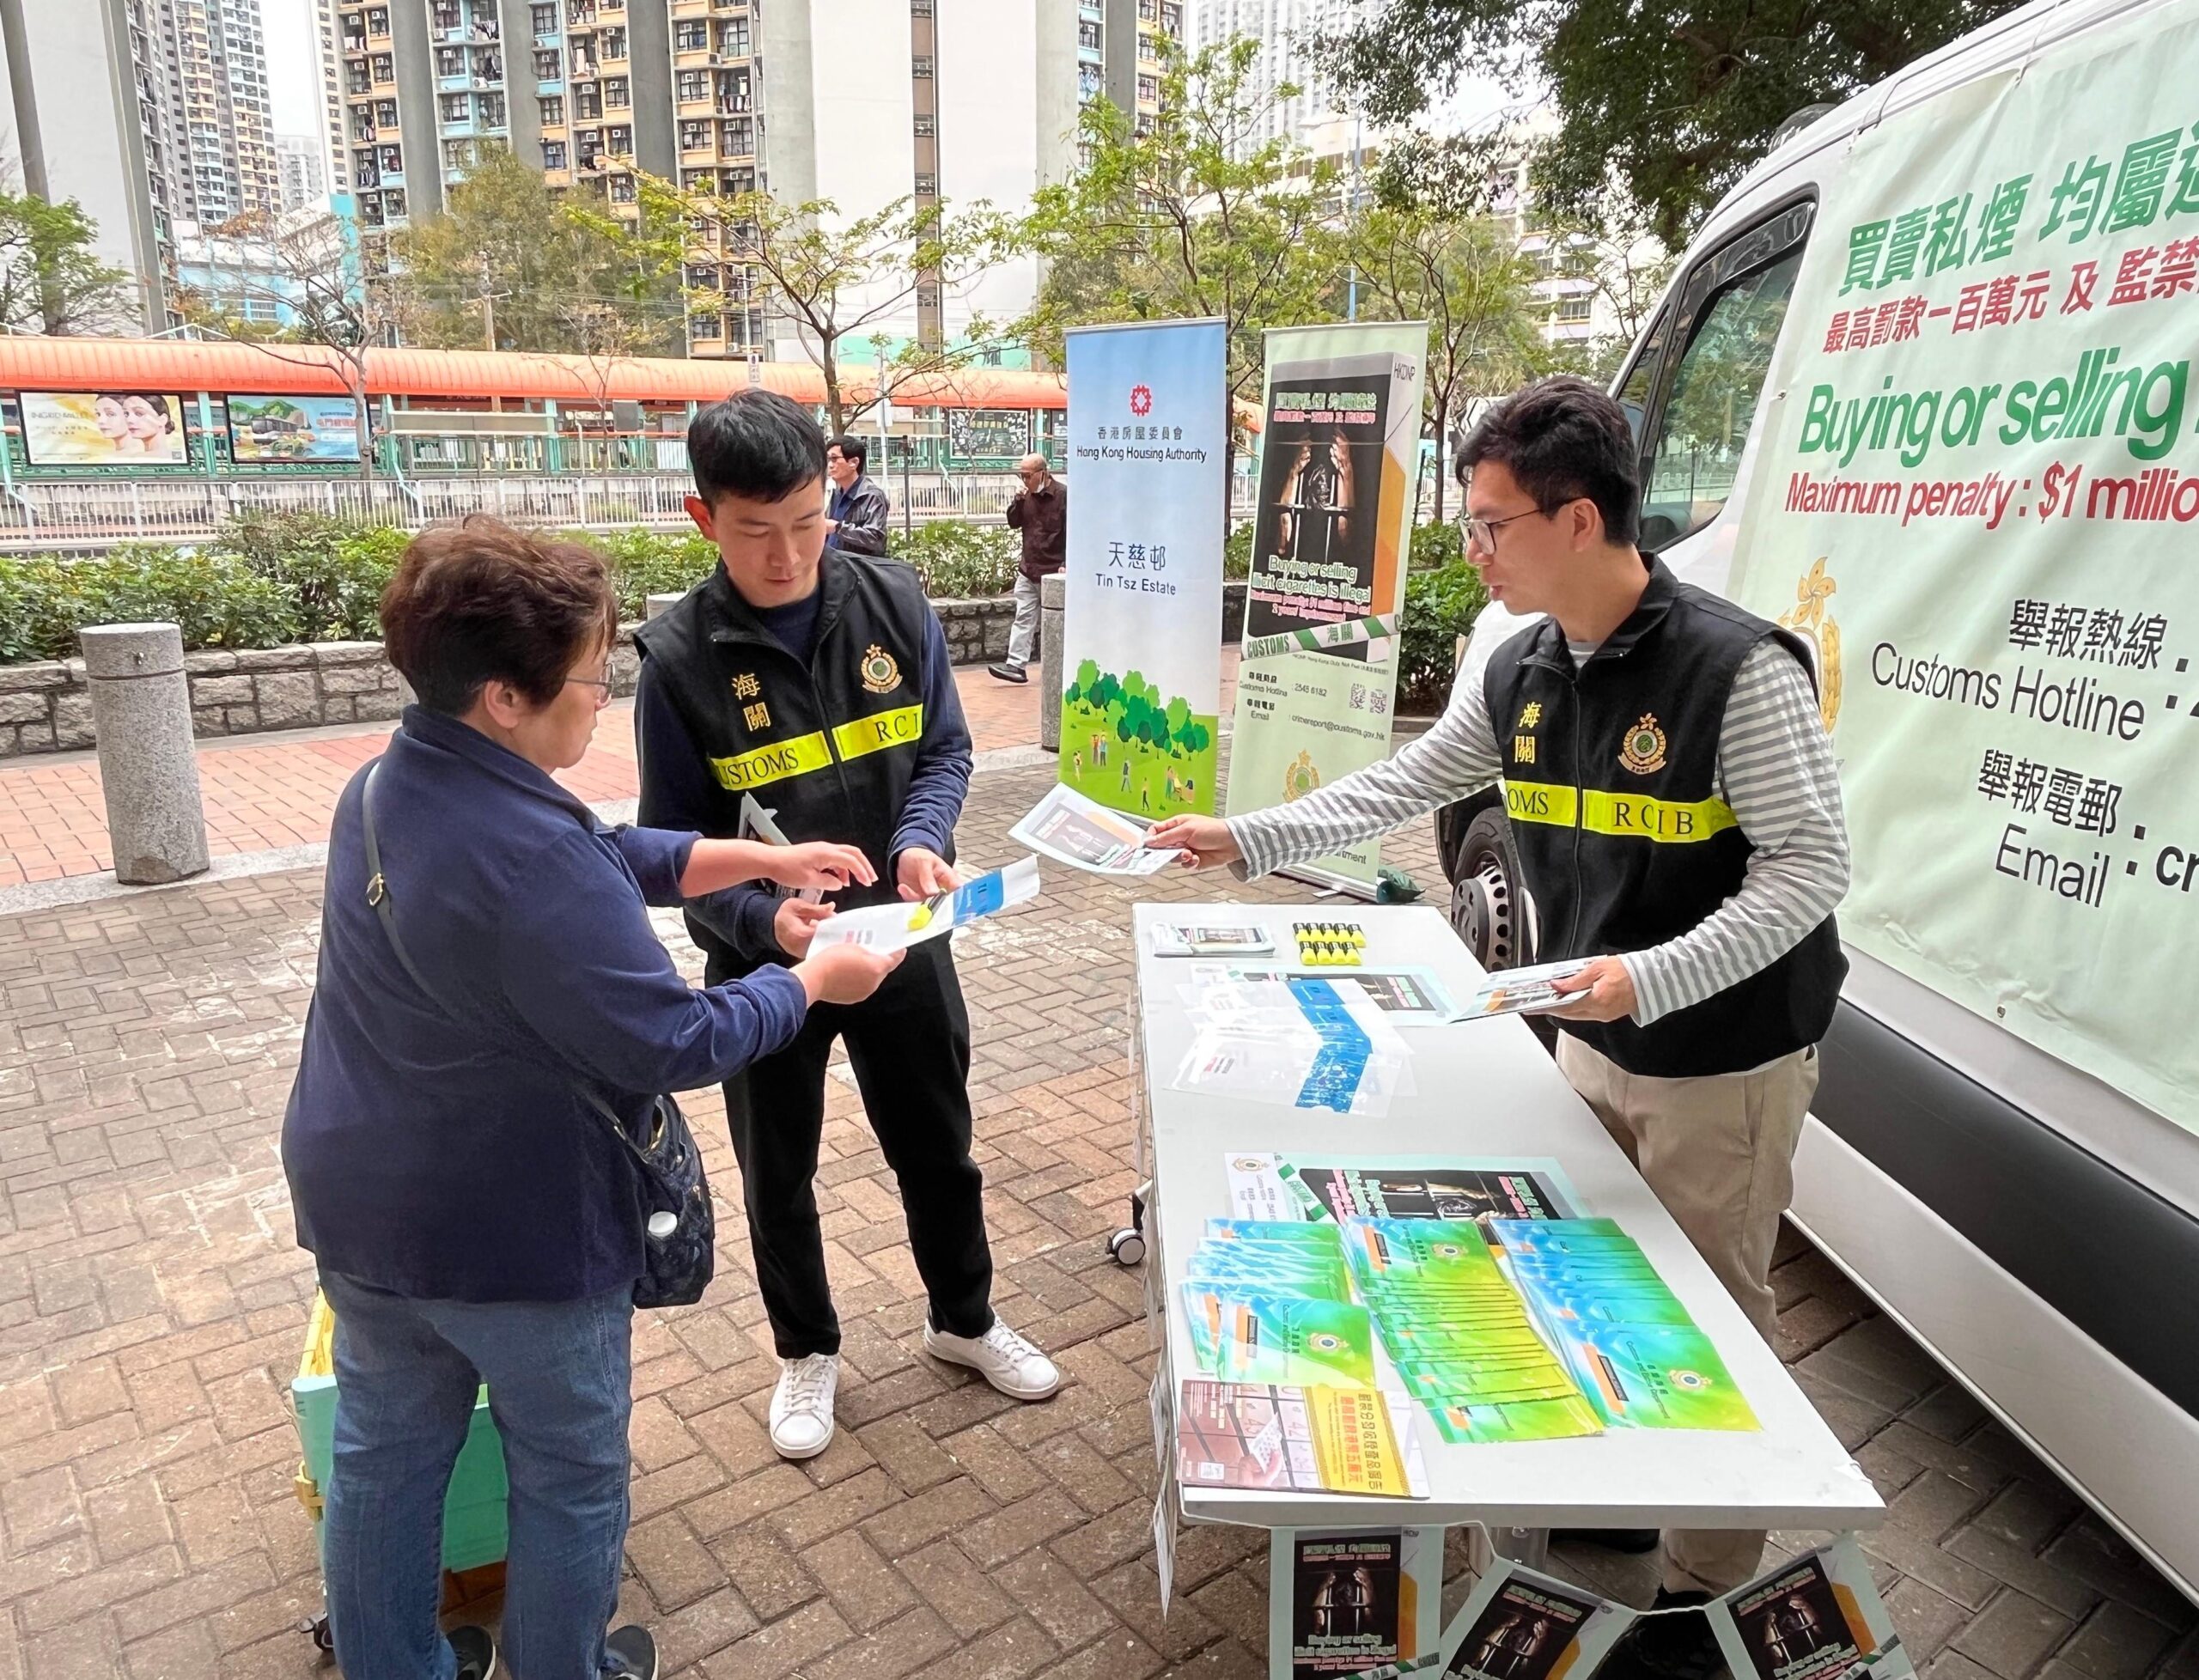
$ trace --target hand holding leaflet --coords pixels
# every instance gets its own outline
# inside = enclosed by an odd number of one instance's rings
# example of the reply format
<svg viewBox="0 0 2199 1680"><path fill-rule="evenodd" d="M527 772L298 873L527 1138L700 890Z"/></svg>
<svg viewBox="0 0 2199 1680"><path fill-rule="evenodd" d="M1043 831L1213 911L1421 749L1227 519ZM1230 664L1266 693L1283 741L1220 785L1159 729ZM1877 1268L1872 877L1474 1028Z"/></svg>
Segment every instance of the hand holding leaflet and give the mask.
<svg viewBox="0 0 2199 1680"><path fill-rule="evenodd" d="M1035 898L1040 886L1037 860L1027 857L1005 867L971 880L952 890L917 901L868 906L835 915L818 926L810 941L813 952L850 942L880 951L899 950L950 933L955 928Z"/></svg>
<svg viewBox="0 0 2199 1680"><path fill-rule="evenodd" d="M1576 975L1589 965L1593 959L1580 958L1499 971L1487 976L1449 1020L1464 1021L1514 1013L1540 1013L1565 1007L1572 1000L1556 988L1552 982Z"/></svg>
<svg viewBox="0 0 2199 1680"><path fill-rule="evenodd" d="M1175 851L1145 849L1150 826L1106 807L1058 783L1010 831L1010 837L1039 853L1075 867L1101 874L1141 876L1157 873L1179 861Z"/></svg>

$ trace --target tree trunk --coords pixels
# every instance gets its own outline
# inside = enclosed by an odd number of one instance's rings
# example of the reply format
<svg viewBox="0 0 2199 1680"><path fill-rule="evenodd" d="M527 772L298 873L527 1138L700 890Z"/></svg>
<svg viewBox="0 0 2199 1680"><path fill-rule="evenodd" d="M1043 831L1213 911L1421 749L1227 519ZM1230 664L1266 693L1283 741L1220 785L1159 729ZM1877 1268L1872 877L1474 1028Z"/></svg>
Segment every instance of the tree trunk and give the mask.
<svg viewBox="0 0 2199 1680"><path fill-rule="evenodd" d="M359 472L362 482L371 483L374 476L375 448L372 433L369 403L365 387L362 365L356 362L350 364L351 394L355 407L355 426L360 459Z"/></svg>
<svg viewBox="0 0 2199 1680"><path fill-rule="evenodd" d="M1436 462L1437 469L1435 490L1434 522L1439 526L1444 522L1447 472L1445 468L1444 452L1447 438L1447 399L1438 395L1434 410L1434 434L1437 447Z"/></svg>
<svg viewBox="0 0 2199 1680"><path fill-rule="evenodd" d="M829 435L841 435L844 429L844 403L838 374L835 344L830 340L821 340L819 363L825 387Z"/></svg>

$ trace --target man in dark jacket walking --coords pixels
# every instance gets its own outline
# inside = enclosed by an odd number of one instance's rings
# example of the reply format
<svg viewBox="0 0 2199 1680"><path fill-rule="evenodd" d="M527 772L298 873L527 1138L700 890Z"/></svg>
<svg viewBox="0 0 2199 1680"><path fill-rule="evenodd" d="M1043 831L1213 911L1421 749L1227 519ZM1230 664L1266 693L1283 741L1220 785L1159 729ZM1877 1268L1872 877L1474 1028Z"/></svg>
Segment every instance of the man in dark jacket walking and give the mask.
<svg viewBox="0 0 2199 1680"><path fill-rule="evenodd" d="M842 552L874 556L886 555L890 504L885 490L866 476L867 445L860 439L844 435L831 441L825 453L826 473L833 487L826 510L826 546Z"/></svg>
<svg viewBox="0 0 2199 1680"><path fill-rule="evenodd" d="M1006 660L990 666L990 675L1019 685L1028 681L1026 668L1037 640L1040 608L1040 579L1062 569L1065 563L1066 518L1066 486L1052 476L1043 456L1033 453L1019 463L1017 472L1023 486L1006 510L1007 524L1021 532L1022 552L1014 591L1014 613Z"/></svg>
<svg viewBox="0 0 2199 1680"><path fill-rule="evenodd" d="M809 415L783 395L750 389L703 411L689 429L689 451L699 491L687 508L722 554L722 566L637 636L644 658L635 705L644 822L684 814L689 829L731 838L765 820L792 843L828 836L864 849L879 884L835 895L841 907L925 897L955 886L952 837L971 776L971 749L943 632L911 568L828 548L818 493L826 454ZM880 992L861 1007L814 1009L790 1045L752 1062L724 1087L759 1286L783 1369L768 1414L772 1444L786 1458L813 1458L831 1441L840 1342L814 1191L830 1050L844 1038L868 1120L901 1193L914 1263L930 1300L923 1346L934 1357L974 1369L1001 1391L1027 1401L1051 1395L1060 1377L1047 1358L992 1312L992 1269L966 1086L971 1031L947 939L917 945ZM746 887L689 904L688 923L715 983L801 958L828 906Z"/></svg>

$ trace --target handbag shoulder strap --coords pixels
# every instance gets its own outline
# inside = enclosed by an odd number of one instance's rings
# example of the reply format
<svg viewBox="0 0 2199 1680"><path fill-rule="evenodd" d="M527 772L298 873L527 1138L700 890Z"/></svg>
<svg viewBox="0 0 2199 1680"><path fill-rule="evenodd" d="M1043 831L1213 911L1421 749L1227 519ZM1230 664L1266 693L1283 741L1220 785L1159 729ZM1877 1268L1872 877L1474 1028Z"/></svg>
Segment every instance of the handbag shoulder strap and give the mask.
<svg viewBox="0 0 2199 1680"><path fill-rule="evenodd" d="M364 855L369 874L365 897L379 918L392 950L407 975L436 1007L455 1022L463 1019L445 1000L415 963L399 932L387 880L382 868L375 814L376 779L382 764L379 758L369 767L362 789L361 813ZM569 1081L578 1095L606 1121L610 1129L630 1154L647 1170L655 1171L646 1154L634 1141L615 1111L591 1087L576 1080Z"/></svg>

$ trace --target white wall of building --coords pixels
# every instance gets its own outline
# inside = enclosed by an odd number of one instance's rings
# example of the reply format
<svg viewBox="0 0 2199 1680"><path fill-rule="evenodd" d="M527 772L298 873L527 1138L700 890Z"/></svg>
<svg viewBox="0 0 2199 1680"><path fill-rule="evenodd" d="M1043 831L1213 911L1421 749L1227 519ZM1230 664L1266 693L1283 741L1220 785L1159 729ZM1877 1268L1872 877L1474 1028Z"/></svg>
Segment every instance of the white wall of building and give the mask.
<svg viewBox="0 0 2199 1680"><path fill-rule="evenodd" d="M998 0L940 0L936 14L940 108L941 194L951 214L983 199L1004 210L1026 206L1041 175L1039 5L1045 0L1005 5ZM1037 261L1025 259L988 272L969 286L947 289L944 330L950 340L965 334L973 316L982 316L995 326L1026 309L1039 284Z"/></svg>
<svg viewBox="0 0 2199 1680"><path fill-rule="evenodd" d="M34 87L48 193L53 200L76 199L96 226L95 248L101 260L133 276L143 276L157 265L149 228L136 223L139 190L122 124L137 122L136 109L119 110L120 90L135 86L128 66L115 66L106 6L98 0L70 0L58 4L30 0L21 14ZM25 184L21 137L16 135L11 100L9 104L8 167L12 185L19 190Z"/></svg>
<svg viewBox="0 0 2199 1680"><path fill-rule="evenodd" d="M861 218L912 193L915 173L909 13L905 0L834 0L810 7L816 196L835 204L844 222ZM903 306L863 329L903 338L914 338L917 324L912 295ZM849 314L859 313L891 291L885 288L850 306ZM868 352L849 344L843 352L868 360Z"/></svg>

